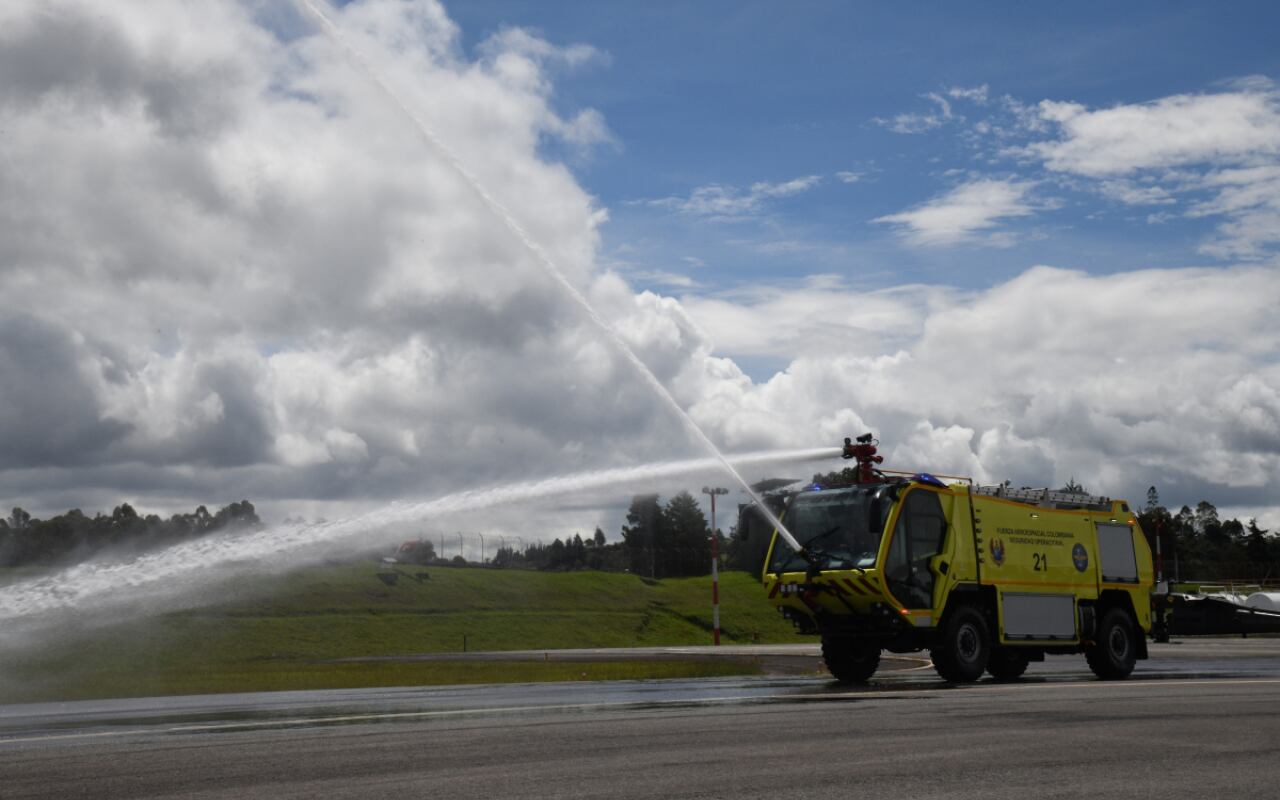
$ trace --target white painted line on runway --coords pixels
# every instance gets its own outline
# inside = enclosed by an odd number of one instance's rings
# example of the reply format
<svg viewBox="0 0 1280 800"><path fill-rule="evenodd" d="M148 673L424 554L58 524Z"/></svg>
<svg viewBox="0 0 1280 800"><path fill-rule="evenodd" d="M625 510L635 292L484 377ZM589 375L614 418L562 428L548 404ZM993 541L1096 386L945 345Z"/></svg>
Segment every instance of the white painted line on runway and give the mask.
<svg viewBox="0 0 1280 800"><path fill-rule="evenodd" d="M938 689L905 689L900 691L883 690L830 693L754 695L698 699L608 702L536 706L524 706L350 715L237 722L107 731L58 734L0 739L0 745L144 735L230 731L328 725L332 724L538 712L557 712L659 707L708 706L794 701L892 698L936 693ZM968 694L973 692L1092 687L1098 689L1193 684L1197 686L1280 684L1280 679L1208 679L1185 678L1141 681L1106 681L1020 684L1006 683L957 686Z"/></svg>

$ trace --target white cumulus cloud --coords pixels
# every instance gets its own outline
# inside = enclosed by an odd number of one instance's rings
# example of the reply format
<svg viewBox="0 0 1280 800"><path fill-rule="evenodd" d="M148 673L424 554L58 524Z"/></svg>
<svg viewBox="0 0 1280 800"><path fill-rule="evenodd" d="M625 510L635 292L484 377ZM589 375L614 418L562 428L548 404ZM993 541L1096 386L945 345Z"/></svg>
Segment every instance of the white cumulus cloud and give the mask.
<svg viewBox="0 0 1280 800"><path fill-rule="evenodd" d="M872 221L893 225L909 243L922 246L940 246L964 243L985 244L995 246L1008 245L1008 235L989 232L1006 219L1031 215L1036 208L1026 197L1035 184L1027 181L981 178L967 182L912 209L876 218Z"/></svg>
<svg viewBox="0 0 1280 800"><path fill-rule="evenodd" d="M1148 102L1093 109L1071 102L1043 101L1038 107L1040 119L1054 128L1058 136L1013 150L1041 159L1048 170L1097 180L1099 189L1108 196L1129 204L1173 204L1184 197L1188 216L1221 218L1216 235L1202 245L1201 252L1221 258L1260 259L1269 256L1280 243L1280 183L1275 179L1280 166L1280 91L1271 80L1256 78L1239 82L1235 88L1212 93L1175 95Z"/></svg>
<svg viewBox="0 0 1280 800"><path fill-rule="evenodd" d="M0 31L0 175L0 363L26 378L0 384L0 497L38 512L109 507L125 499L161 511L250 497L270 512L441 492L503 478L515 464L552 471L684 446L679 427L653 410L654 402L512 234L334 42L283 6L268 28L249 5L226 0L162 4L59 0L5 3ZM334 11L337 26L382 78L508 209L574 283L589 291L603 279L595 263L604 212L562 166L538 154L548 136L577 145L599 140L607 128L591 108L558 115L548 69L592 64L599 56L581 45L561 47L522 31L502 31L465 58L456 28L438 3L365 0ZM653 324L629 334L667 380L681 370L667 351L681 348L680 329ZM624 297L613 302L618 319L640 300Z"/></svg>
<svg viewBox="0 0 1280 800"><path fill-rule="evenodd" d="M1124 175L1139 170L1202 163L1244 162L1280 152L1280 106L1273 88L1197 95L1176 95L1146 103L1091 110L1079 103L1044 101L1040 104L1041 118L1058 126L1061 138L1032 145L1030 149L1044 159L1049 169L1092 176Z"/></svg>
<svg viewBox="0 0 1280 800"><path fill-rule="evenodd" d="M693 319L711 332L734 331L722 351L748 353L775 337L786 340L798 331L817 343L824 334L846 348L817 346L767 382L755 386L723 378L695 408L706 425L728 439L739 436L743 415L774 422L773 438L756 444L833 440L863 426L881 436L892 467L969 474L986 481L1010 479L1019 484L1062 485L1073 475L1092 490L1138 499L1154 483L1168 502L1193 502L1226 494L1264 506L1280 471L1280 324L1272 308L1280 291L1280 273L1265 268L1144 270L1105 276L1038 266L1010 281L977 293L905 291L889 294L832 289L830 298L805 288L741 300L736 311L717 303L685 302ZM830 318L835 324L824 330L812 317Z"/></svg>

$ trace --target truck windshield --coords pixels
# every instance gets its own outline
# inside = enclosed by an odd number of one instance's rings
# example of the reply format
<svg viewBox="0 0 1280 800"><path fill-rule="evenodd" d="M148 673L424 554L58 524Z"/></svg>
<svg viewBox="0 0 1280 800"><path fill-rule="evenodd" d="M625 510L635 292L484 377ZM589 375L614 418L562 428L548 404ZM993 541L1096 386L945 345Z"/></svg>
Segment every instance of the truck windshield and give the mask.
<svg viewBox="0 0 1280 800"><path fill-rule="evenodd" d="M892 506L892 488L882 485L801 493L793 499L785 514L784 522L797 541L820 558L824 569L868 568L874 566L885 522ZM768 572L803 571L810 565L778 536L769 565Z"/></svg>

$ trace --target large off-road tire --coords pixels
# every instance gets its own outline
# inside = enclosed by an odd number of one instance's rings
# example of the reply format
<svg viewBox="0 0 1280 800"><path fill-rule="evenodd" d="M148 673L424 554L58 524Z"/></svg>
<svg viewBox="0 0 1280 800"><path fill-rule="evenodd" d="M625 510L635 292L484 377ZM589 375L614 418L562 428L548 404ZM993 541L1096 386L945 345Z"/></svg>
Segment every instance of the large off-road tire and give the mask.
<svg viewBox="0 0 1280 800"><path fill-rule="evenodd" d="M981 677L988 664L992 649L988 622L979 609L965 604L956 608L949 614L940 640L931 651L932 661L937 672L944 679L951 682L972 682Z"/></svg>
<svg viewBox="0 0 1280 800"><path fill-rule="evenodd" d="M877 644L846 637L824 637L822 641L822 652L824 660L830 672L839 682L847 684L865 684L878 668L881 652Z"/></svg>
<svg viewBox="0 0 1280 800"><path fill-rule="evenodd" d="M1128 677L1134 669L1139 646L1137 627L1128 611L1119 607L1112 607L1103 614L1098 625L1095 644L1086 650L1086 660L1097 677L1103 680L1120 680Z"/></svg>
<svg viewBox="0 0 1280 800"><path fill-rule="evenodd" d="M987 665L987 672L998 681L1010 681L1015 680L1022 676L1029 664L1029 657L1027 653L1016 648L1004 647L995 647L992 652Z"/></svg>

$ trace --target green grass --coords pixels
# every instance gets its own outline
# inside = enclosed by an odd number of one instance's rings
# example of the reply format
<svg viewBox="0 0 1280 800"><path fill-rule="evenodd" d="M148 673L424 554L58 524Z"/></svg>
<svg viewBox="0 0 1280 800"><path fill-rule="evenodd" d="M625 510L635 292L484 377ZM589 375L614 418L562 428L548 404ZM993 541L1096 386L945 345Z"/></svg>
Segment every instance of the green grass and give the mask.
<svg viewBox="0 0 1280 800"><path fill-rule="evenodd" d="M513 650L711 644L710 578L646 581L631 575L589 572L548 573L470 568L430 568L429 579L418 582L410 577L421 569L407 567L396 585L384 586L373 563L308 569L280 577L241 579L224 588L225 603L79 632L64 632L35 650L0 655L0 702L98 697L315 688L596 679L681 677L751 673L751 663L655 662L570 663L560 662L419 662L333 663L336 659L462 651L465 636L467 650ZM722 642L805 642L770 608L756 579L730 572L721 578Z"/></svg>

